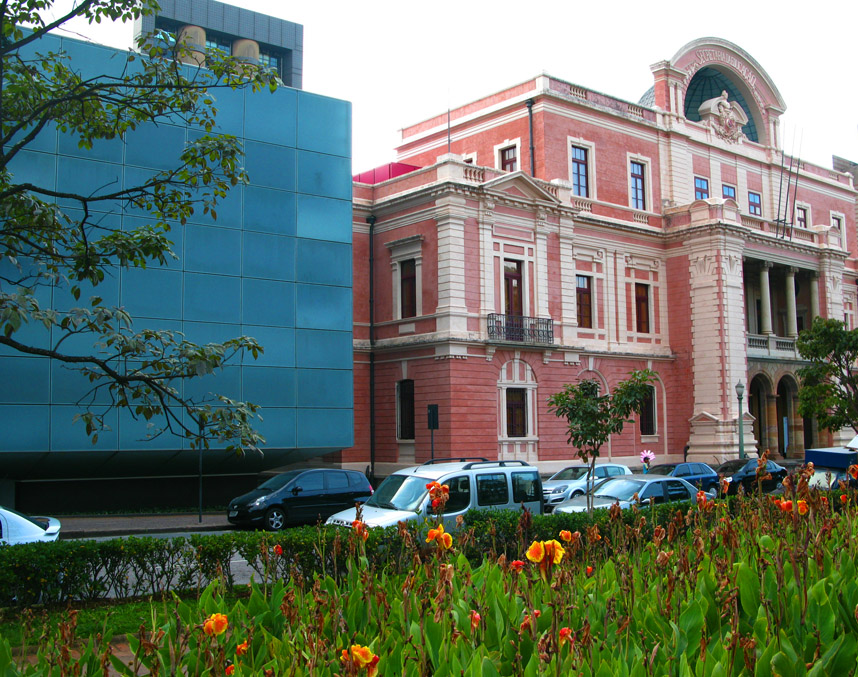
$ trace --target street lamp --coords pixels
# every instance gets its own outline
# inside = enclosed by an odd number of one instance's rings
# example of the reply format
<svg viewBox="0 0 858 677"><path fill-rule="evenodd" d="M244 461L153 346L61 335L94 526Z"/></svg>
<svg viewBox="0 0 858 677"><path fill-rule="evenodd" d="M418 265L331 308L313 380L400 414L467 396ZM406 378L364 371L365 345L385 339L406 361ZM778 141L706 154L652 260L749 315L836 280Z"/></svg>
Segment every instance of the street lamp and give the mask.
<svg viewBox="0 0 858 677"><path fill-rule="evenodd" d="M743 383L740 381L735 385L735 389L738 400L739 410L738 426L739 440L739 458L744 460L745 456L744 448L743 419L743 406L742 404L745 387Z"/></svg>

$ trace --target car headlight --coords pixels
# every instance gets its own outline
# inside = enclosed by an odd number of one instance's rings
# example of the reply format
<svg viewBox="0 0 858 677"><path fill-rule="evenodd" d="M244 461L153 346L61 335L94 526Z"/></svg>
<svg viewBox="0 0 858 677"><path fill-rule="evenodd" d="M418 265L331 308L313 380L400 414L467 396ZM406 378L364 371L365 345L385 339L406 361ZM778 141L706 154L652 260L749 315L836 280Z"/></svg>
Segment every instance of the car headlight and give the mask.
<svg viewBox="0 0 858 677"><path fill-rule="evenodd" d="M561 486L554 488L551 493L553 494L557 494L562 493L566 491L568 487L565 485L561 485Z"/></svg>
<svg viewBox="0 0 858 677"><path fill-rule="evenodd" d="M257 499L251 504L251 507L259 507L263 505L265 501L265 497L261 497Z"/></svg>

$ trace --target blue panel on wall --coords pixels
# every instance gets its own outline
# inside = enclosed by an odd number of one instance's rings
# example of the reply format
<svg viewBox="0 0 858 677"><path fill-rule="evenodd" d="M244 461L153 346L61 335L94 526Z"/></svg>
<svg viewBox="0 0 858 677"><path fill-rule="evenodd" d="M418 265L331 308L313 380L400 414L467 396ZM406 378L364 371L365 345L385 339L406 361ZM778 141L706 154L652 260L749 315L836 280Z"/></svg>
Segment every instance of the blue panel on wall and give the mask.
<svg viewBox="0 0 858 677"><path fill-rule="evenodd" d="M14 404L48 404L50 392L50 361L34 357L10 357L0 357L0 373L3 385L0 389L0 402ZM4 446L0 440L0 449Z"/></svg>
<svg viewBox="0 0 858 677"><path fill-rule="evenodd" d="M245 167L251 184L286 190L295 190L295 149L252 141L246 141L245 146Z"/></svg>
<svg viewBox="0 0 858 677"><path fill-rule="evenodd" d="M289 449L296 448L296 410L292 408L281 408L265 407L260 411L263 421L256 421L254 427L267 439L262 451L266 448Z"/></svg>
<svg viewBox="0 0 858 677"><path fill-rule="evenodd" d="M169 222L170 230L163 232L164 237L170 242L170 247L177 258L167 255L163 265L156 260L151 260L146 264L152 267L163 267L175 270L182 270L183 266L184 232L184 227L175 222ZM124 215L122 218L122 227L124 231L130 231L150 226L154 228L154 219L143 216L132 216ZM115 215L105 215L109 218Z"/></svg>
<svg viewBox="0 0 858 677"><path fill-rule="evenodd" d="M98 432L98 438L94 445L91 437L87 435L85 425L81 420L74 421L74 416L83 412L81 408L70 405L55 405L50 408L51 432L51 451L71 451L116 450L118 446L118 414L116 410L109 411L103 421L110 429L103 429Z"/></svg>
<svg viewBox="0 0 858 677"><path fill-rule="evenodd" d="M57 185L62 187L63 192L78 194L84 196L109 194L119 190L123 184L122 167L121 165L64 156L58 156L57 161ZM116 205L104 203L92 205L91 209L98 211L111 211ZM61 197L60 204L80 207L79 201Z"/></svg>
<svg viewBox="0 0 858 677"><path fill-rule="evenodd" d="M181 440L167 432L155 437L156 433L164 426L165 422L162 417L153 417L150 421L146 421L142 416L135 420L130 411L123 408L118 411L118 422L117 427L118 431L119 447L124 450L147 449L151 450L177 448L181 447Z"/></svg>
<svg viewBox="0 0 858 677"><path fill-rule="evenodd" d="M242 321L246 324L280 326L294 326L294 283L265 280L244 279L242 286Z"/></svg>
<svg viewBox="0 0 858 677"><path fill-rule="evenodd" d="M184 316L186 320L219 322L226 323L238 323L240 319L240 279L236 277L230 277L206 274L186 273L184 287Z"/></svg>
<svg viewBox="0 0 858 677"><path fill-rule="evenodd" d="M112 139L94 139L91 149L79 147L79 137L69 133L59 133L57 141L57 148L59 153L63 155L82 157L93 160L101 160L116 163L121 163L123 158L124 146L123 140L117 136Z"/></svg>
<svg viewBox="0 0 858 677"><path fill-rule="evenodd" d="M351 201L300 194L297 197L297 236L305 238L352 243L352 206Z"/></svg>
<svg viewBox="0 0 858 677"><path fill-rule="evenodd" d="M182 313L182 274L176 271L154 268L132 268L122 272L121 285L121 302L133 317L181 319Z"/></svg>
<svg viewBox="0 0 858 677"><path fill-rule="evenodd" d="M296 124L295 120L296 102L296 90L281 87L273 93L268 90L262 90L256 93L248 92L245 98L246 114L246 121L245 128L246 138L285 146L294 147L296 142Z"/></svg>
<svg viewBox="0 0 858 677"><path fill-rule="evenodd" d="M298 448L331 447L348 447L354 444L353 422L353 413L351 409L334 410L316 409L297 409L297 444Z"/></svg>
<svg viewBox="0 0 858 677"><path fill-rule="evenodd" d="M185 228L184 267L185 271L218 273L228 275L239 275L241 271L241 261L239 255L241 244L241 231L227 228L200 226L188 224Z"/></svg>
<svg viewBox="0 0 858 677"><path fill-rule="evenodd" d="M296 399L299 407L310 407L351 408L353 400L353 393L352 374L351 370L313 369L296 369Z"/></svg>
<svg viewBox="0 0 858 677"><path fill-rule="evenodd" d="M241 368L237 366L228 366L223 369L215 371L214 373L185 380L184 385L184 396L193 400L199 404L205 403L220 404L215 398L216 395L224 395L234 399L239 398L241 386Z"/></svg>
<svg viewBox="0 0 858 677"><path fill-rule="evenodd" d="M291 368L257 367L245 366L243 370L243 384L242 399L264 407L295 407L295 370Z"/></svg>
<svg viewBox="0 0 858 677"><path fill-rule="evenodd" d="M12 174L12 180L18 184L29 183L48 190L54 190L57 170L57 160L55 156L47 153L31 151L21 151L10 161L8 166ZM50 202L52 198L41 196L42 200Z"/></svg>
<svg viewBox="0 0 858 677"><path fill-rule="evenodd" d="M320 196L351 200L352 181L351 176L351 159L307 151L297 151L298 192Z"/></svg>
<svg viewBox="0 0 858 677"><path fill-rule="evenodd" d="M171 169L179 166L181 154L185 148L186 136L186 128L169 125L158 125L146 123L129 132L126 136L126 163L130 165L158 169Z"/></svg>
<svg viewBox="0 0 858 677"><path fill-rule="evenodd" d="M183 330L186 340L200 345L204 345L210 343L222 343L230 339L240 337L243 333L241 326L238 324L222 324L210 322L195 322L185 321L183 324Z"/></svg>
<svg viewBox="0 0 858 677"><path fill-rule="evenodd" d="M245 188L245 202L244 225L245 230L249 230L288 235L296 235L295 193L253 186L249 186Z"/></svg>
<svg viewBox="0 0 858 677"><path fill-rule="evenodd" d="M296 364L311 368L352 369L353 365L353 339L352 332L296 329Z"/></svg>
<svg viewBox="0 0 858 677"><path fill-rule="evenodd" d="M278 235L252 232L244 232L243 237L243 276L279 280L295 280L295 239L291 237Z"/></svg>
<svg viewBox="0 0 858 677"><path fill-rule="evenodd" d="M20 329L12 335L14 339L27 345L46 349L50 347L51 337L51 330L44 327L41 323L30 322L22 325ZM6 355L21 356L20 352L11 347L0 345L0 355Z"/></svg>
<svg viewBox="0 0 858 677"><path fill-rule="evenodd" d="M57 149L57 131L55 122L48 122L42 129L33 139L26 143L26 149L32 151L42 151L50 153L55 153ZM26 136L32 131L32 127L27 127L13 136L12 139L13 144L17 142Z"/></svg>
<svg viewBox="0 0 858 677"><path fill-rule="evenodd" d="M75 299L71 292L71 284L64 281L54 287L54 308L61 312L65 312L72 308L92 308L92 297L98 297L102 298L101 307L112 307L119 306L119 270L108 270L103 281L94 287L87 281L76 283L80 290L79 298Z"/></svg>
<svg viewBox="0 0 858 677"><path fill-rule="evenodd" d="M351 288L325 286L305 284L296 284L296 323L299 327L311 329L328 329L346 331L352 331L352 299Z"/></svg>
<svg viewBox="0 0 858 677"><path fill-rule="evenodd" d="M351 157L351 103L305 92L301 92L298 101L298 148L345 157Z"/></svg>
<svg viewBox="0 0 858 677"><path fill-rule="evenodd" d="M245 355L243 365L264 366L276 366L291 367L295 365L294 329L287 328L245 325L242 328L242 334L255 339L264 348L264 353L259 355L255 361L251 356Z"/></svg>
<svg viewBox="0 0 858 677"><path fill-rule="evenodd" d="M215 117L216 125L216 131L241 137L244 132L244 104L245 90L233 90L224 88L210 91L214 99L214 108L218 111Z"/></svg>
<svg viewBox="0 0 858 677"><path fill-rule="evenodd" d="M351 271L352 250L349 244L312 240L298 239L296 246L296 281L351 287L352 278Z"/></svg>
<svg viewBox="0 0 858 677"><path fill-rule="evenodd" d="M2 451L44 451L48 449L50 432L49 407L36 405L8 405L0 407L0 428L3 432Z"/></svg>
<svg viewBox="0 0 858 677"><path fill-rule="evenodd" d="M82 407L87 406L92 402L98 405L110 404L112 399L109 390L106 385L94 391L94 386L100 383L108 383L107 379L96 383L90 382L89 378L71 365L66 365L60 362L55 361L50 363L51 369L51 396L54 404L76 404L80 401Z"/></svg>
<svg viewBox="0 0 858 677"><path fill-rule="evenodd" d="M242 203L244 187L240 186L235 186L230 188L225 197L219 198L213 208L206 213L202 193L195 198L194 213L188 217L188 222L239 229L242 227Z"/></svg>

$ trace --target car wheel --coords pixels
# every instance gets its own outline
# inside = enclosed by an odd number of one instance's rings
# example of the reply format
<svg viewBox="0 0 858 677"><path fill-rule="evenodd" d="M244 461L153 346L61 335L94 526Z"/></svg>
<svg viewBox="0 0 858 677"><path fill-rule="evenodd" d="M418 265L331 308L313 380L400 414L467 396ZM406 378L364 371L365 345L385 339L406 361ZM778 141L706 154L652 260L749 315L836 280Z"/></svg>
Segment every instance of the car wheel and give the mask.
<svg viewBox="0 0 858 677"><path fill-rule="evenodd" d="M264 520L264 528L269 531L277 531L281 530L285 527L286 519L285 511L279 507L273 507L266 512Z"/></svg>
<svg viewBox="0 0 858 677"><path fill-rule="evenodd" d="M570 498L574 498L585 495L584 494L584 492L582 491L574 491L570 496Z"/></svg>

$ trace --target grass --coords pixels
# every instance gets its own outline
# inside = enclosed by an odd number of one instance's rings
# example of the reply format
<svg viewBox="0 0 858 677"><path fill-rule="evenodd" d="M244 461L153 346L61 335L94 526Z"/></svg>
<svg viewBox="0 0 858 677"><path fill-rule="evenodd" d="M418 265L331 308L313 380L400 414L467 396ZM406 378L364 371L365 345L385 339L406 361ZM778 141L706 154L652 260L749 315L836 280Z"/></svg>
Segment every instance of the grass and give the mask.
<svg viewBox="0 0 858 677"><path fill-rule="evenodd" d="M158 626L168 607L159 599L149 597L144 599L116 601L78 602L60 607L46 607L27 609L0 609L0 636L8 640L12 647L21 647L25 640L30 647L39 645L42 638L50 634L55 634L55 630L61 623L69 620L69 611L74 610L78 611L76 634L78 638L89 638L109 630L111 636L138 632L142 623L149 630L153 624L153 613ZM237 587L223 596L230 606L238 599L249 596L249 588ZM177 596L189 599L196 599L195 592ZM165 599L167 605L172 598L169 594Z"/></svg>

